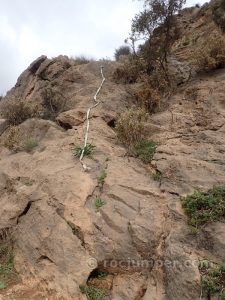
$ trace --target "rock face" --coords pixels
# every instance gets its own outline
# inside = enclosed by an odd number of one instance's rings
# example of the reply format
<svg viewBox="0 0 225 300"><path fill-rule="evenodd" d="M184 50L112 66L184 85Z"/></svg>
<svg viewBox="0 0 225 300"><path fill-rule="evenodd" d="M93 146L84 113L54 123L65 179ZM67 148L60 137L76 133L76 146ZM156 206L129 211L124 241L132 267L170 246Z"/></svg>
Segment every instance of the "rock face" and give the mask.
<svg viewBox="0 0 225 300"><path fill-rule="evenodd" d="M223 251L225 230L225 224L220 222L206 225L204 234L193 235L187 225L185 216L181 207L179 197L191 193L198 188L206 190L214 185L225 184L225 143L224 139L225 123L225 70L221 69L212 75L203 76L183 85L169 101L167 110L153 115L148 128L158 128L150 132L148 137L160 143L151 165L144 165L140 160L126 157L126 150L118 144L113 127L116 119L121 112L132 105L132 100L125 86L116 84L111 81L111 74L116 64L111 62L103 62L105 76L107 80L100 94L101 104L92 112L89 141L96 146L92 159L85 157L85 163L91 168L89 172L84 172L78 159L74 158L72 151L73 144L83 145L85 129L85 114L101 81L100 70L101 62L93 62L83 65L77 65L66 57L61 57L51 60L42 55L20 77L15 87L7 94L6 98L22 98L28 101L41 101L43 90L51 84L57 88L67 101L68 109L57 117L57 123L45 120L31 119L26 121L19 126L22 136L35 138L38 143L31 152L21 151L13 153L0 146L0 234L9 228L13 232L12 237L14 241L14 264L20 278L20 283L0 291L4 300L53 299L86 299L80 292L79 286L91 280L99 287L109 287L111 295L104 299L123 300L156 300L199 299L201 292L198 260L207 257L219 262L225 259ZM102 281L93 275L95 271L107 272L108 276ZM162 174L161 182L154 181L152 174L155 168ZM101 197L105 204L98 211L95 206L96 197ZM102 185L98 181L104 169L107 175Z"/></svg>
<svg viewBox="0 0 225 300"><path fill-rule="evenodd" d="M192 74L191 68L190 67L187 63L179 61L175 57L171 57L168 66L170 74L174 79L174 83L177 85L179 85L188 81L190 78Z"/></svg>

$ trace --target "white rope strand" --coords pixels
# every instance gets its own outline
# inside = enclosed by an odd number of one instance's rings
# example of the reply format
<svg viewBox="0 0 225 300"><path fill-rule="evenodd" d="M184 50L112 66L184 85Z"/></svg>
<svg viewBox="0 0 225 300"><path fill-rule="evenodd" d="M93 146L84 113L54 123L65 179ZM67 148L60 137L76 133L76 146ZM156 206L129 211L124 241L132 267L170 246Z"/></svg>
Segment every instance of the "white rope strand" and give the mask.
<svg viewBox="0 0 225 300"><path fill-rule="evenodd" d="M84 171L89 171L90 169L83 161L85 148L87 147L88 139L89 130L90 126L90 114L91 110L98 106L100 102L100 101L97 100L97 97L100 92L105 81L106 80L103 73L103 66L101 66L101 72L102 80L101 84L96 93L94 97L94 102L96 103L89 108L88 107L86 118L87 123L85 137L84 142L84 146L82 150L82 152L80 156L80 161L83 167Z"/></svg>

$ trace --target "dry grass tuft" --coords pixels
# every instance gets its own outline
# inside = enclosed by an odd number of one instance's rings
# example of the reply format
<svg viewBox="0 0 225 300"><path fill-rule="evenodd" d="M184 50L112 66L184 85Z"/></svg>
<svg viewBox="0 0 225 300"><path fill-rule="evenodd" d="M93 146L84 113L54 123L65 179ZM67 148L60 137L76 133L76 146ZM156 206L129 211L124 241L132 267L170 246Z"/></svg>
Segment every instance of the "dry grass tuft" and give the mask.
<svg viewBox="0 0 225 300"><path fill-rule="evenodd" d="M202 44L198 46L196 50L192 55L192 60L193 64L197 67L197 71L209 71L220 68L225 66L225 38L221 31L217 31L213 33L202 43Z"/></svg>
<svg viewBox="0 0 225 300"><path fill-rule="evenodd" d="M7 119L9 125L14 126L18 125L22 123L26 120L30 118L32 118L39 117L41 113L41 109L39 105L31 102L27 102L23 100L19 99L8 99L8 100L1 102L0 111L2 118Z"/></svg>
<svg viewBox="0 0 225 300"><path fill-rule="evenodd" d="M9 150L16 151L18 148L19 144L21 140L21 136L19 127L17 126L10 126L2 135L0 139L0 144L5 147L9 149Z"/></svg>
<svg viewBox="0 0 225 300"><path fill-rule="evenodd" d="M145 129L145 125L148 118L148 114L146 112L143 108L139 108L133 107L132 108L123 113L118 120L116 124L115 131L116 129L118 139L123 145L127 147L128 151L131 152L140 142L146 138L147 133Z"/></svg>

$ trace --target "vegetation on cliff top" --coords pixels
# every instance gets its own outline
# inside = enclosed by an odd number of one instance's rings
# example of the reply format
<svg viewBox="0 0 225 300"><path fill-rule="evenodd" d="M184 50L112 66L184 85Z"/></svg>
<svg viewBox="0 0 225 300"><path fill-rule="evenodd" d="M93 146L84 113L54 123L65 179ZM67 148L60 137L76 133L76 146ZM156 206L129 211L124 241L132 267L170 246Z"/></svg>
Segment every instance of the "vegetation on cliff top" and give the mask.
<svg viewBox="0 0 225 300"><path fill-rule="evenodd" d="M225 300L225 265L224 263L220 264L212 263L211 261L207 260L201 260L199 264L199 270L201 275L201 279L202 291L210 300L212 296L217 294L220 300Z"/></svg>
<svg viewBox="0 0 225 300"><path fill-rule="evenodd" d="M188 224L197 227L210 221L216 221L225 216L225 186L216 186L206 192L195 191L192 195L189 195L185 197L181 198L182 205L188 217Z"/></svg>

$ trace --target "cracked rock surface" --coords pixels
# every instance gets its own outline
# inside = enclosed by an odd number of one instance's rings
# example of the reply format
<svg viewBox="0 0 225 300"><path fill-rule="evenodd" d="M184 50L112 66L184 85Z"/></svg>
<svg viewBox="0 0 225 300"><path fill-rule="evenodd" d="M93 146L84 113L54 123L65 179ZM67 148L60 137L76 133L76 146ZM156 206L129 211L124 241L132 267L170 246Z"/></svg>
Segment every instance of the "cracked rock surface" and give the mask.
<svg viewBox="0 0 225 300"><path fill-rule="evenodd" d="M73 158L71 149L74 144L82 145L85 131L85 114L100 83L100 61L77 66L65 56L51 60L41 56L20 77L15 87L5 97L20 97L32 101L41 97L41 90L50 82L59 87L68 101L71 108L57 117L58 125L48 120L29 119L19 126L24 135L29 131L39 141L35 151L13 153L1 146L0 151L0 231L13 228L15 266L20 278L20 283L0 292L6 300L18 299L52 299L81 300L86 298L80 293L79 285L86 283L93 271L97 268L107 271L110 275L104 284L110 286L111 294L105 299L122 300L153 300L200 299L200 276L196 262L200 258L209 257L217 261L224 260L225 223L218 222L205 226L205 235L192 236L180 204L180 196L192 193L197 187L206 190L214 185L225 184L225 142L224 138L225 124L225 73L223 69L207 76L201 77L182 86L169 101L167 109L152 116L150 126L158 129L153 131L149 130L149 138L160 143L151 165L145 165L137 159L127 157L125 149L118 144L112 124L121 112L132 105L132 100L125 86L116 84L111 81L111 73L115 65L111 62L104 62L104 69L107 80L100 95L101 103L92 113L89 139L96 147L93 154L93 159L85 157L85 161L91 168L90 172L84 172L78 159ZM188 98L186 91L192 88L197 89L197 96L195 100ZM162 173L161 182L154 181L152 175L154 168ZM96 196L101 196L105 204L97 211L95 207ZM107 174L103 186L99 186L98 179L103 169ZM209 243L204 243L206 234Z"/></svg>

